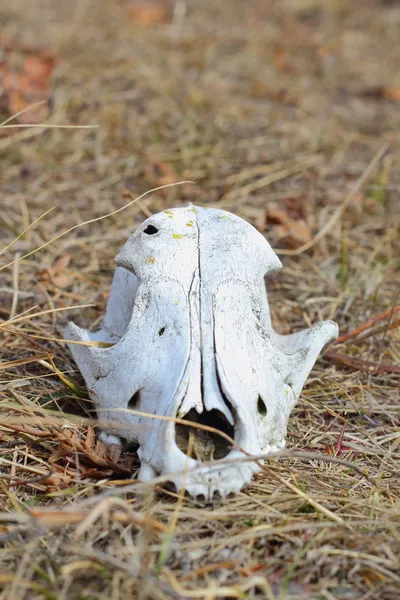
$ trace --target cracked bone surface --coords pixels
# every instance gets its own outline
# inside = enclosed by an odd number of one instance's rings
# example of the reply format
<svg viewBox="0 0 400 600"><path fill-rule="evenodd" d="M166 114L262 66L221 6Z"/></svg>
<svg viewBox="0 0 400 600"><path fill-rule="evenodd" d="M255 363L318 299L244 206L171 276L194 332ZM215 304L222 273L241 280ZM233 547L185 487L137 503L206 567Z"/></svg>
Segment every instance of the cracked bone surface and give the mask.
<svg viewBox="0 0 400 600"><path fill-rule="evenodd" d="M283 337L272 330L264 276L281 268L280 261L264 237L246 221L228 212L191 206L164 211L147 219L126 242L116 259L116 269L102 329L91 333L70 322L65 329L65 339L84 344L70 343L69 348L86 382L91 399L95 401L103 441L110 444L122 439L139 444L140 478L147 481L159 475L168 475L178 490L184 488L192 495L211 500L215 491L223 496L240 490L261 467L256 461L242 460L248 454L254 455L275 453L285 446L288 417L298 399L305 381L319 354L339 333L334 321L321 322L308 329ZM84 343L91 341L106 342L101 347ZM206 428L186 425L185 420ZM226 435L210 431L210 426ZM236 441L233 446L226 436Z"/></svg>

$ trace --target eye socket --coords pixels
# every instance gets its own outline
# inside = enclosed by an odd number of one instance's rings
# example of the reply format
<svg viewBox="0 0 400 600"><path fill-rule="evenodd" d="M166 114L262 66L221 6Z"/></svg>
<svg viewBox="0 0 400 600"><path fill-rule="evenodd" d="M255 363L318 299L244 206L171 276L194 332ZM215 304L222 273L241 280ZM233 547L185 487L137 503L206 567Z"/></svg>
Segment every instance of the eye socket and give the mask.
<svg viewBox="0 0 400 600"><path fill-rule="evenodd" d="M267 408L265 403L261 396L258 396L257 406L257 410L259 414L261 417L265 417L267 414Z"/></svg>
<svg viewBox="0 0 400 600"><path fill-rule="evenodd" d="M144 234L145 233L149 235L153 235L157 233L158 233L159 230L154 226L152 225L148 225L144 230Z"/></svg>
<svg viewBox="0 0 400 600"><path fill-rule="evenodd" d="M141 397L141 389L140 389L135 392L135 393L131 398L128 403L128 404L127 408L133 410L137 409L139 405Z"/></svg>

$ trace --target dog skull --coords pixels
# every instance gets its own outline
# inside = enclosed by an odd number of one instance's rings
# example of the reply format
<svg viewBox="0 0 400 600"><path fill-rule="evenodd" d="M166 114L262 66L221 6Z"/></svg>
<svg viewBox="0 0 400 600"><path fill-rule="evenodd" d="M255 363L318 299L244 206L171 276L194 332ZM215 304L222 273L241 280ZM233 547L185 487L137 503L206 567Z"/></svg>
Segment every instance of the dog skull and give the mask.
<svg viewBox="0 0 400 600"><path fill-rule="evenodd" d="M221 495L239 491L261 467L254 461L230 461L243 456L242 451L217 434L182 424L187 420L214 427L225 433L250 455L275 453L285 446L288 419L309 373L322 349L338 335L338 326L330 321L322 322L311 328L286 336L277 335L272 329L263 276L281 268L280 261L263 236L243 219L224 211L191 206L162 212L147 219L127 241L116 259L117 267L102 328L94 334L69 323L65 330L65 339L84 344L68 344L71 352L86 381L90 396L96 402L103 441L113 444L121 438L139 443L140 470L138 479L149 480L159 474L171 474L170 479L178 489L184 488L193 496L202 495L209 500L217 490ZM101 347L84 343L91 341L107 342Z"/></svg>

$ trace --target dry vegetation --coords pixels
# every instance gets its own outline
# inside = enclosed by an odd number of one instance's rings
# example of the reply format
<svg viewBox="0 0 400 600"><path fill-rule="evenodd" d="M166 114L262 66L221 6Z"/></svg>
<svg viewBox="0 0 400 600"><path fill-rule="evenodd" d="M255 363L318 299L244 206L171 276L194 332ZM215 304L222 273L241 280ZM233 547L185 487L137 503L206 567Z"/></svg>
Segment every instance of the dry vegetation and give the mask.
<svg viewBox="0 0 400 600"><path fill-rule="evenodd" d="M45 48L56 61L45 91L17 95L18 107L52 93L51 114L32 113L32 120L59 125L99 125L97 129L2 128L0 139L1 169L0 376L0 564L1 599L101 599L226 598L392 600L399 597L400 576L399 385L400 362L399 305L400 65L400 4L394 1L300 0L252 1L179 0L172 6L150 1L145 5L121 0L37 1L16 0L1 7L2 47L7 47L7 64ZM284 262L284 271L268 283L276 328L285 334L327 317L338 321L342 334L354 332L318 361L290 421L288 443L294 454L267 461L264 471L236 497L206 507L163 489L163 481L153 487L128 480L138 464L134 452L108 455L95 440L94 415L79 373L59 337L68 316L87 328L101 319L109 292L115 253L144 216L188 201L233 210L263 231ZM185 179L197 182L159 191L106 219L77 228L22 260L26 255L69 228L114 211L149 188ZM6 248L30 224L53 206L51 211ZM4 121L14 105L2 102ZM29 122L28 113L16 122Z"/></svg>

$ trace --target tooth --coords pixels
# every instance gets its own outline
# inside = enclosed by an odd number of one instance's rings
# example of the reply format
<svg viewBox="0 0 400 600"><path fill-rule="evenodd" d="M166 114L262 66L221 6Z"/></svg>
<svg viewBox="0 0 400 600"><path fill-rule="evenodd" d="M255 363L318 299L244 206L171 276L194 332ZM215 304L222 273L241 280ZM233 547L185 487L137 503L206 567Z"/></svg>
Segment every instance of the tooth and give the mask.
<svg viewBox="0 0 400 600"><path fill-rule="evenodd" d="M213 487L209 487L208 490L207 499L210 503L213 499L214 493L215 492L215 488Z"/></svg>
<svg viewBox="0 0 400 600"><path fill-rule="evenodd" d="M194 499L198 499L201 496L203 496L205 500L207 497L207 489L206 487L202 485L198 485L194 484L195 485L190 485L186 488L190 494Z"/></svg>
<svg viewBox="0 0 400 600"><path fill-rule="evenodd" d="M271 454L280 452L285 445L285 441L283 440L281 440L275 444L271 445L271 451L270 449Z"/></svg>
<svg viewBox="0 0 400 600"><path fill-rule="evenodd" d="M140 469L137 476L137 479L144 482L151 482L156 476L156 472L152 466L147 463L142 462Z"/></svg>
<svg viewBox="0 0 400 600"><path fill-rule="evenodd" d="M98 435L98 440L102 442L103 444L107 446L114 445L122 446L122 442L120 438L116 436L109 434L105 433L104 431L100 431Z"/></svg>
<svg viewBox="0 0 400 600"><path fill-rule="evenodd" d="M269 454L271 451L271 446L270 444L266 444L263 449L263 453L265 454Z"/></svg>

